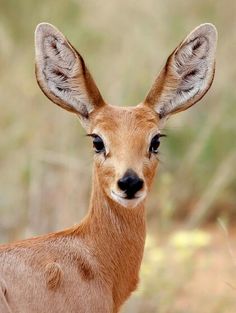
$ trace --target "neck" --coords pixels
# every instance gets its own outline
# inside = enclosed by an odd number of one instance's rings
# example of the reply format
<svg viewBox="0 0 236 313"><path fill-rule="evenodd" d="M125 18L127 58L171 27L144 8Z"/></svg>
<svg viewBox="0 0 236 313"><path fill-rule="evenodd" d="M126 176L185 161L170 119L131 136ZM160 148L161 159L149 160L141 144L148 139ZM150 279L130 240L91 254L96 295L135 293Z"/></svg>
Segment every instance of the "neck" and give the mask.
<svg viewBox="0 0 236 313"><path fill-rule="evenodd" d="M98 252L99 263L102 264L104 272L106 273L113 286L113 295L117 303L123 302L135 288L137 284L139 271L143 254L146 233L145 228L145 210L143 202L135 208L130 209L123 207L106 196L99 183L99 179L94 169L93 186L89 212L86 220L89 227L90 234L94 236L94 249Z"/></svg>

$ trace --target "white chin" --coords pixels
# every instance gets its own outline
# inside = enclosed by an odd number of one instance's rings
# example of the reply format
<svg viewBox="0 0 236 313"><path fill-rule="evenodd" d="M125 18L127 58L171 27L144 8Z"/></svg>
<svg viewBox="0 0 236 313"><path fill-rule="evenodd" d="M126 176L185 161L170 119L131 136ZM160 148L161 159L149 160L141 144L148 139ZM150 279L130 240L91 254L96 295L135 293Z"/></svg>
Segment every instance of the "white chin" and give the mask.
<svg viewBox="0 0 236 313"><path fill-rule="evenodd" d="M139 203L143 201L146 195L145 193L144 193L136 198L130 199L125 198L112 191L111 192L111 196L114 201L118 203L124 207L128 208L132 208L136 207Z"/></svg>

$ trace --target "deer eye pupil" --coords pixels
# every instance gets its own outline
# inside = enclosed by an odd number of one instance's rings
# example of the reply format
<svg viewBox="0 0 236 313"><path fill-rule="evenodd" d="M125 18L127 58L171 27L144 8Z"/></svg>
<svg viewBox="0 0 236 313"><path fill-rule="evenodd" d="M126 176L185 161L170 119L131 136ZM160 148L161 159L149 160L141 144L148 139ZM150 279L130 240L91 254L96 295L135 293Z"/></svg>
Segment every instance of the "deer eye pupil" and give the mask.
<svg viewBox="0 0 236 313"><path fill-rule="evenodd" d="M96 135L93 139L93 146L94 148L96 153L104 152L105 151L105 147L103 141L100 137Z"/></svg>
<svg viewBox="0 0 236 313"><path fill-rule="evenodd" d="M154 136L151 141L149 149L149 152L156 154L158 153L158 149L160 145L160 135L158 134Z"/></svg>

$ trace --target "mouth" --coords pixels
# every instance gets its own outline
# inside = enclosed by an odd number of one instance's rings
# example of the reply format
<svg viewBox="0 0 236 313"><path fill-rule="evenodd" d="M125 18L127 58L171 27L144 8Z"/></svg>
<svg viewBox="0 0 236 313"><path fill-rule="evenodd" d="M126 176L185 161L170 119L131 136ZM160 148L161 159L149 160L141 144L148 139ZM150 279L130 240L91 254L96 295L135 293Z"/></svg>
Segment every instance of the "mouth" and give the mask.
<svg viewBox="0 0 236 313"><path fill-rule="evenodd" d="M124 196L117 193L112 190L111 193L111 195L112 199L120 204L125 207L134 207L144 199L146 195L145 193L139 194L132 197L128 196Z"/></svg>
<svg viewBox="0 0 236 313"><path fill-rule="evenodd" d="M116 193L112 190L111 193L117 197L120 197L121 199L130 200L138 199L142 197L142 195L130 196L129 195L125 196L125 197L120 195Z"/></svg>

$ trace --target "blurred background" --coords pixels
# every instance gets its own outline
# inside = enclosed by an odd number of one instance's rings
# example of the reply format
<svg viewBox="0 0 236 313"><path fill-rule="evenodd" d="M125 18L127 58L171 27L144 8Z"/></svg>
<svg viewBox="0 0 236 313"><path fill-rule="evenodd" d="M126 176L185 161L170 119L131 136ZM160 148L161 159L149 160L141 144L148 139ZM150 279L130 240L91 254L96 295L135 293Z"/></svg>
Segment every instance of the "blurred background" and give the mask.
<svg viewBox="0 0 236 313"><path fill-rule="evenodd" d="M76 117L52 104L42 93L37 85L34 74L34 30L38 22L46 21L55 25L64 33L83 56L105 99L114 105L135 105L143 100L155 77L171 52L188 33L199 24L206 22L215 23L219 33L216 74L213 86L201 102L186 112L176 115L167 123L165 133L169 136L162 141L159 171L149 198L147 214L148 224L148 234L139 288L125 305L122 312L153 313L236 313L236 233L235 229L236 207L236 70L235 66L236 44L236 24L235 20L236 4L234 0L219 1L209 0L190 1L130 0L108 1L54 0L26 0L22 1L0 0L0 174L0 242L6 242L60 229L78 223L87 212L90 190L93 153L90 140L86 137Z"/></svg>

